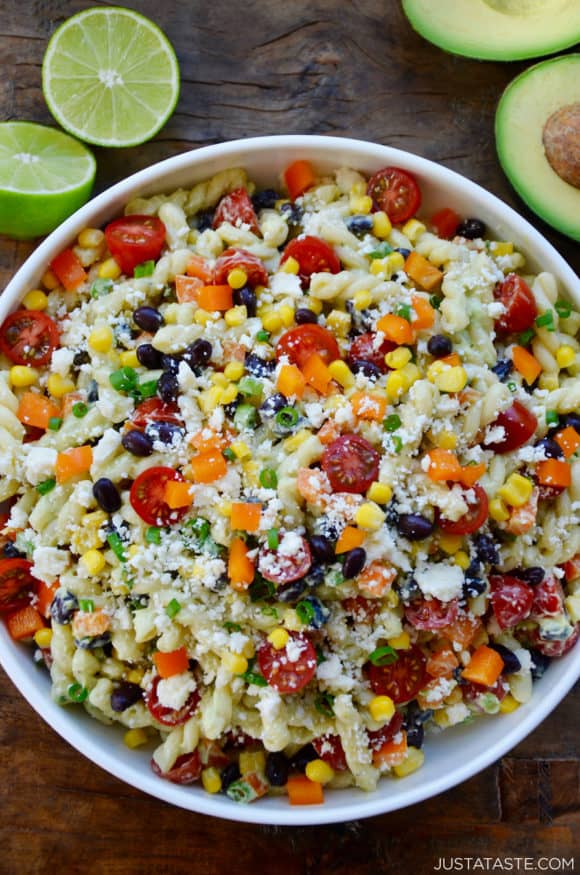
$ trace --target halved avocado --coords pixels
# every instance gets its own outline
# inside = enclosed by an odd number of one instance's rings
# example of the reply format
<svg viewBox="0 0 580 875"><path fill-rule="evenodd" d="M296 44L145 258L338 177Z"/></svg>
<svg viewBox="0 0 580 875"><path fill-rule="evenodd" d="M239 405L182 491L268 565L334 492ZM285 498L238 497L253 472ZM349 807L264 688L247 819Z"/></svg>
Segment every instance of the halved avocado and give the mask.
<svg viewBox="0 0 580 875"><path fill-rule="evenodd" d="M555 53L574 45L580 41L580 0L403 0L403 8L413 28L423 37L448 52L484 60L517 60Z"/></svg>
<svg viewBox="0 0 580 875"><path fill-rule="evenodd" d="M530 68L513 80L502 95L496 113L495 128L496 144L500 162L512 185L528 206L550 225L575 240L580 240L580 189L572 182L577 182L580 165L580 54L572 54L542 62Z"/></svg>

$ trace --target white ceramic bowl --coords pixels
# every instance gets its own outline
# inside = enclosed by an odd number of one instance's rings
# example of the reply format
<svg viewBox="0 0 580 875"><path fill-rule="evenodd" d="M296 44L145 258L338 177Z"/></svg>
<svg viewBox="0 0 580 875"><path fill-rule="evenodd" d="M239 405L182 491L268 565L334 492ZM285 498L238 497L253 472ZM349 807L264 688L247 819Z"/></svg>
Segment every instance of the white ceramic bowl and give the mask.
<svg viewBox="0 0 580 875"><path fill-rule="evenodd" d="M159 779L149 770L150 750L129 751L123 744L121 727L106 727L88 717L80 708L61 708L50 700L48 674L33 664L30 648L14 644L0 622L0 660L8 675L33 708L72 746L113 775L151 795L186 809L238 821L286 825L306 825L352 820L403 808L445 791L490 765L531 732L557 705L573 685L580 670L580 647L553 663L544 677L535 684L532 701L508 716L481 719L466 727L456 727L428 740L424 768L402 780L384 779L376 792L368 794L355 789L327 792L324 806L290 807L285 796L263 799L251 805L239 805L220 795L211 797L198 786L181 787ZM295 158L310 159L320 172L347 165L369 174L386 165L398 165L414 173L421 185L425 214L448 205L464 216L477 216L485 222L499 239L514 241L526 254L530 270L549 270L558 277L563 291L580 306L580 291L575 273L547 241L517 213L476 184L443 167L412 154L383 146L350 139L298 135L250 139L202 148L158 163L122 181L84 206L53 233L31 255L7 287L0 300L1 322L30 288L36 287L48 262L86 226L99 226L121 213L125 203L136 194L150 195L192 185L227 167L243 166L260 186L276 185L282 170Z"/></svg>

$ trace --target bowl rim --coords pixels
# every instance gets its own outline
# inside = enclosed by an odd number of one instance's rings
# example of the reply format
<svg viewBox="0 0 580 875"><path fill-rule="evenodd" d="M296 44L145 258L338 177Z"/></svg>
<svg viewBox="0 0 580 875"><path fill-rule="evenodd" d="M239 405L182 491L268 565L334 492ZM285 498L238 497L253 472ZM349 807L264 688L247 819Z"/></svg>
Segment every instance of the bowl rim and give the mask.
<svg viewBox="0 0 580 875"><path fill-rule="evenodd" d="M152 796L187 810L239 822L292 826L317 825L365 818L404 808L437 795L463 782L496 761L533 731L558 704L574 684L580 672L580 649L576 648L565 657L567 662L561 676L519 721L511 723L501 741L484 748L478 755L440 776L406 789L404 783L397 784L397 793L361 793L360 800L336 807L329 799L321 806L289 807L283 811L263 805L237 805L221 796L176 793L177 787L152 775L139 774L135 766L127 765L114 748L108 748L85 731L82 721L71 721L68 714L51 700L45 689L20 671L17 646L0 629L0 663L17 689L44 721L79 752L115 777ZM124 202L144 189L163 191L163 177L229 156L241 166L248 155L282 147L304 152L315 161L314 152L328 158L343 151L367 160L398 164L435 182L437 187L459 188L492 211L501 213L509 224L520 229L520 236L525 239L524 250L538 250L540 260L548 257L570 295L580 303L576 274L550 242L512 208L471 180L433 161L403 150L354 138L301 134L288 135L280 134L224 142L187 151L153 164L112 185L78 210L39 244L11 279L0 298L0 319L4 318L24 293L27 280L38 272L90 219L108 206Z"/></svg>

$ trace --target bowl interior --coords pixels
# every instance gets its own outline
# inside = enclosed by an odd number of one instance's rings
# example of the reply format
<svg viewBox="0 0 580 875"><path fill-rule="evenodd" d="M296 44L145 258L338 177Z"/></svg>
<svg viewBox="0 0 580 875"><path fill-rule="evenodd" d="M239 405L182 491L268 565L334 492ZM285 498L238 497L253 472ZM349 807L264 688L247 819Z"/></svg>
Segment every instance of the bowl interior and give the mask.
<svg viewBox="0 0 580 875"><path fill-rule="evenodd" d="M51 702L49 676L32 662L30 649L13 643L0 623L0 661L18 689L42 717L74 747L109 772L145 792L186 809L241 821L287 825L313 824L349 820L399 809L437 794L462 781L493 762L522 739L556 706L577 679L580 666L579 648L552 664L544 677L536 683L533 700L510 715L478 720L466 727L455 727L427 740L425 767L403 780L387 779L370 795L355 789L327 792L324 806L291 809L285 796L266 798L254 805L242 806L222 796L209 796L198 786L182 787L157 779L149 769L150 750L129 751L123 743L121 728L105 726L88 717L81 708L63 708ZM417 175L422 191L424 215L444 206L453 207L459 214L481 218L500 240L511 240L527 255L529 271L549 270L560 279L562 292L580 304L580 292L575 274L547 241L513 210L472 182L434 163L396 149L347 139L300 136L280 136L233 142L185 153L144 170L104 192L71 217L39 246L11 281L0 299L0 320L13 309L26 291L37 284L47 264L84 227L101 225L121 212L125 203L136 194L147 195L190 186L227 167L243 166L259 186L277 186L282 170L295 158L310 159L321 172L341 166L350 166L369 174L388 164L404 167Z"/></svg>

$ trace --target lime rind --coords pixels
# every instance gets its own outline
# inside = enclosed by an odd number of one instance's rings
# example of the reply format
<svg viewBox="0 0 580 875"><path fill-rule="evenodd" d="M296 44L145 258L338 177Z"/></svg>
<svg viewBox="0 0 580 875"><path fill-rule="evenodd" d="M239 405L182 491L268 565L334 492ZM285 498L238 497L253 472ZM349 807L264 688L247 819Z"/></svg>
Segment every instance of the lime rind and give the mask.
<svg viewBox="0 0 580 875"><path fill-rule="evenodd" d="M120 7L103 7L85 10L71 17L58 28L50 39L43 62L43 92L50 111L63 128L83 141L102 146L121 147L137 145L151 139L163 126L171 115L179 98L180 82L178 61L172 46L161 30L147 18L131 10Z"/></svg>

